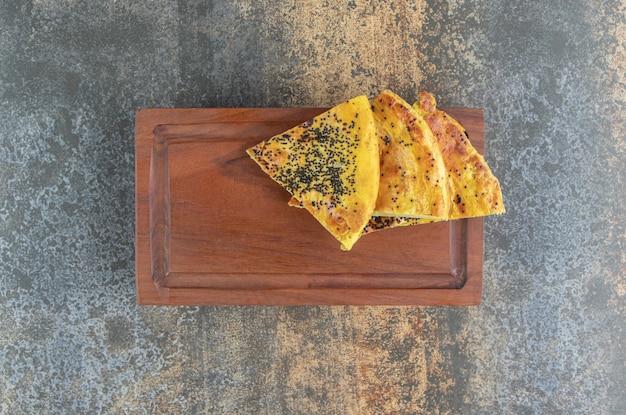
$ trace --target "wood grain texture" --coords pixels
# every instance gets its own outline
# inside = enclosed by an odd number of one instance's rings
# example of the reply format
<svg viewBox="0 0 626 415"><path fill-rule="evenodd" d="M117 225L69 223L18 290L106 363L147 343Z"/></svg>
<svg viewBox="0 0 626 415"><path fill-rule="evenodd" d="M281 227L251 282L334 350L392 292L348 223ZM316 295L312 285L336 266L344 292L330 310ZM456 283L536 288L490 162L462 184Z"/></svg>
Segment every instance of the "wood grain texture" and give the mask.
<svg viewBox="0 0 626 415"><path fill-rule="evenodd" d="M306 211L287 206L290 195L265 175L245 153L245 149L262 140L285 130L322 112L324 108L219 108L215 109L147 109L139 111L136 118L136 269L137 297L140 304L169 305L263 304L302 305L474 305L480 303L482 284L483 222L482 218L392 229L364 236L349 253L341 251L337 242ZM475 147L482 153L484 144L483 113L477 109L448 109L464 125Z"/></svg>

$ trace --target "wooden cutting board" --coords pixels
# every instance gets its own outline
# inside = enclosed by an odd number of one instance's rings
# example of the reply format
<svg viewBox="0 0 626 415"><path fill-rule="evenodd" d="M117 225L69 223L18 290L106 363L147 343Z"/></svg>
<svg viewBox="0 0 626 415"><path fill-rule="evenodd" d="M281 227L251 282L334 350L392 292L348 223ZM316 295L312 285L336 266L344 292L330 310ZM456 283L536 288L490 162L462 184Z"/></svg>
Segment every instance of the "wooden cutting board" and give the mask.
<svg viewBox="0 0 626 415"><path fill-rule="evenodd" d="M363 236L349 252L341 251L338 243L307 211L287 206L290 195L263 173L245 152L246 148L320 114L325 108L213 108L209 109L142 109L136 115L136 277L138 304L150 305L478 305L482 292L483 218L390 229ZM474 146L482 153L484 148L483 112L479 109L445 109L464 125Z"/></svg>

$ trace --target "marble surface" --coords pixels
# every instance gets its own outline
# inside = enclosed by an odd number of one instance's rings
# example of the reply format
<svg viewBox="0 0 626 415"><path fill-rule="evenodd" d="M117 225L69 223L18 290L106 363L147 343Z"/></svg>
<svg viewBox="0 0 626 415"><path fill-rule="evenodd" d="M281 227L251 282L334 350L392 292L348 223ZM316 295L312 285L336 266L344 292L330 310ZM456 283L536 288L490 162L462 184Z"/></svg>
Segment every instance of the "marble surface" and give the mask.
<svg viewBox="0 0 626 415"><path fill-rule="evenodd" d="M626 414L626 348L625 164L626 112L626 4L625 0L479 1L448 0L307 2L158 0L152 1L0 0L0 385L0 414L106 413L110 414L197 413L249 414L342 413L379 414ZM136 306L134 279L134 114L139 107L327 106L362 93L372 96L387 87L411 100L421 88L435 93L441 106L485 108L487 158L503 187L507 214L486 220L483 304L477 307L195 307L165 308Z"/></svg>

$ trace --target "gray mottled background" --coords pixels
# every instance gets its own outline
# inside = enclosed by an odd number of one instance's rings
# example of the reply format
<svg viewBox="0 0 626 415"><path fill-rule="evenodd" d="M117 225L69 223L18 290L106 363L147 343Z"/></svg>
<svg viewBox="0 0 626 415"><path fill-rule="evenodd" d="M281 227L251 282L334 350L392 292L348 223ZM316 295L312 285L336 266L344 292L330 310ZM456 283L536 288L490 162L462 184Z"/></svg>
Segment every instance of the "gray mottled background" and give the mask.
<svg viewBox="0 0 626 415"><path fill-rule="evenodd" d="M0 414L110 413L339 414L626 414L626 257L625 253L626 7L625 0L498 0L487 2L457 0L280 2L266 1L0 0ZM371 307L288 307L164 308L136 306L134 279L134 112L145 107L326 106L362 93L372 96L389 87L411 101L421 88L434 92L442 106L485 108L487 158L503 187L508 214L486 220L483 305L469 308Z"/></svg>

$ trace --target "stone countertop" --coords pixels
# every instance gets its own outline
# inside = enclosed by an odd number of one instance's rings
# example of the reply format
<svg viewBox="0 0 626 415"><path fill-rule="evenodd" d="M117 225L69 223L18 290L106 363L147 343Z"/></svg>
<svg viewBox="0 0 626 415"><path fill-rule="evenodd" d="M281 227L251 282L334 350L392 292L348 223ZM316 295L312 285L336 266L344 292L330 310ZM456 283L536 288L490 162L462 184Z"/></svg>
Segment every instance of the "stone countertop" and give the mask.
<svg viewBox="0 0 626 415"><path fill-rule="evenodd" d="M0 378L0 414L97 413L124 414L157 413L293 414L298 413L626 414L626 347L625 181L626 119L626 1L362 1L324 2L314 7L294 1L37 1L0 2ZM435 93L441 106L485 108L486 157L503 186L507 214L486 219L483 303L477 307L137 307L134 278L134 113L143 107L329 106L359 94L374 95L388 87L411 101L422 88Z"/></svg>

